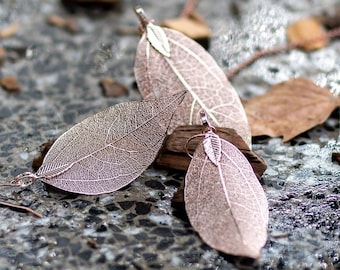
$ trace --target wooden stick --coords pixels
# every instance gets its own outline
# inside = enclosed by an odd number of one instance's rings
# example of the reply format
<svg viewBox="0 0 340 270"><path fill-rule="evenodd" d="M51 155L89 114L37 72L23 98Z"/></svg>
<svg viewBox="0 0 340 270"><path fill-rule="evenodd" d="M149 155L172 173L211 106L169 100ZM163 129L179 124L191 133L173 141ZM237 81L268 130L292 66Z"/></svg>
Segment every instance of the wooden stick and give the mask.
<svg viewBox="0 0 340 270"><path fill-rule="evenodd" d="M197 125L188 125L186 126L180 126L175 129L172 134L167 137L163 146L155 162L155 165L168 168L185 171L188 167L191 159L186 152L185 147L187 143L187 149L192 155L199 143L202 141L203 137L196 137L192 139L195 135L202 133L203 126ZM243 153L250 163L257 177L260 179L267 166L264 161L253 152L249 148L243 140L233 129L216 127L216 132L219 136L233 144Z"/></svg>
<svg viewBox="0 0 340 270"><path fill-rule="evenodd" d="M229 79L237 74L260 58L266 56L275 54L293 49L299 47L301 47L307 44L326 38L333 38L339 36L340 36L340 27L339 27L329 31L326 34L311 38L311 39L304 40L301 42L291 43L284 45L283 45L269 49L261 50L256 52L249 58L234 68L233 68L226 73L226 77Z"/></svg>
<svg viewBox="0 0 340 270"><path fill-rule="evenodd" d="M199 0L187 0L186 3L183 8L181 12L181 13L180 17L184 17L182 18L188 17L193 13L197 5L198 1Z"/></svg>
<svg viewBox="0 0 340 270"><path fill-rule="evenodd" d="M39 213L30 208L26 207L13 204L4 202L0 202L0 205L6 206L12 208L20 209L28 212L32 214L37 217L42 218L44 217Z"/></svg>

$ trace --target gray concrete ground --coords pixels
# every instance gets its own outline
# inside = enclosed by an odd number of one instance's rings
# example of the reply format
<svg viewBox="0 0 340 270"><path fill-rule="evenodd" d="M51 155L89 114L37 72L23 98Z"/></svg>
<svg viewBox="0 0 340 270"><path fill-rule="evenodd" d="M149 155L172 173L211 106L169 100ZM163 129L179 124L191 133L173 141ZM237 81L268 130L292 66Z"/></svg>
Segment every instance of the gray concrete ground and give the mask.
<svg viewBox="0 0 340 270"><path fill-rule="evenodd" d="M128 187L114 193L98 196L71 195L50 189L40 182L24 189L1 188L1 199L30 207L45 216L41 219L6 208L1 208L0 237L0 269L236 269L242 265L250 268L271 269L340 269L339 226L340 212L339 208L340 176L339 166L331 161L331 152L339 149L339 109L323 124L287 143L282 143L280 138L266 138L255 141L253 148L269 165L263 177L263 186L269 202L270 216L268 240L260 259L254 262L221 254L205 245L192 228L181 212L183 206L171 205L172 196L185 176L180 173L150 168ZM138 22L132 10L137 1L123 1L120 11L94 12L81 9L73 15L79 25L79 32L74 35L46 24L46 16L50 14L69 15L58 1L46 0L0 1L0 28L17 21L20 25L18 34L8 39L0 40L0 44L8 49L10 56L1 66L1 75L16 75L22 88L19 94L10 94L0 89L0 173L2 182L31 168L32 159L38 155L39 145L57 137L77 122L113 104L141 98L134 84L133 63L138 36L117 34L117 28L136 26ZM338 0L314 1L269 1L201 1L197 8L214 31L210 51L222 68L227 70L251 55L257 47L264 48L285 43L285 26L297 19L324 12L332 13L339 4ZM340 44L337 39L324 49L310 53L297 50L262 59L233 78L232 82L242 98L262 94L273 84L300 76L309 78L320 84L340 93ZM139 2L156 21L177 16L185 1L144 1ZM97 84L102 76L110 76L129 88L128 95L117 98L105 98ZM230 7L232 2L237 6L238 16L233 16Z"/></svg>

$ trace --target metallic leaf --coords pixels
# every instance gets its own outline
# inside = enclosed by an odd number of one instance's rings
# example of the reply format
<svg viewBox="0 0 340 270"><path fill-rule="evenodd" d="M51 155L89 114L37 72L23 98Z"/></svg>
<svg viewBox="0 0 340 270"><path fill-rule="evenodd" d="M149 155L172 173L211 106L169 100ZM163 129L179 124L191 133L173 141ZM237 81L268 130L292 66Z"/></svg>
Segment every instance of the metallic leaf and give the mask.
<svg viewBox="0 0 340 270"><path fill-rule="evenodd" d="M193 227L208 245L218 250L228 254L258 258L267 238L268 210L268 204L263 190L250 164L241 152L232 144L220 138L210 130L205 135L204 141L200 143L195 152L191 161L186 175L184 196L186 210L190 221ZM215 156L217 151L220 151L220 160L216 162ZM218 143L213 141L220 139L220 149ZM215 153L212 159L210 153ZM209 145L214 148L209 150Z"/></svg>
<svg viewBox="0 0 340 270"><path fill-rule="evenodd" d="M219 163L222 155L222 145L220 137L218 135L211 131L210 131L206 133L206 136L204 140L203 141L203 145L206 156L207 155L211 162L217 166L218 166Z"/></svg>
<svg viewBox="0 0 340 270"><path fill-rule="evenodd" d="M212 57L198 44L194 41L180 33L174 30L162 28L167 37L170 48L171 54L168 58L158 51L150 41L145 33L142 36L137 49L134 72L139 89L145 99L153 98L171 94L182 90L186 90L191 94L186 96L184 100L175 113L169 128L169 135L178 126L183 125L200 124L200 116L199 112L203 109L208 115L214 126L234 128L249 146L251 145L250 140L251 136L245 113L239 98L237 94L223 72Z"/></svg>
<svg viewBox="0 0 340 270"><path fill-rule="evenodd" d="M50 149L37 173L37 177L49 184L58 188L71 192L91 195L112 192L130 183L142 173L153 161L162 145L172 116L177 107L184 98L185 92L181 92L174 95L158 99L139 102L131 102L123 103L113 106L82 121L60 136Z"/></svg>

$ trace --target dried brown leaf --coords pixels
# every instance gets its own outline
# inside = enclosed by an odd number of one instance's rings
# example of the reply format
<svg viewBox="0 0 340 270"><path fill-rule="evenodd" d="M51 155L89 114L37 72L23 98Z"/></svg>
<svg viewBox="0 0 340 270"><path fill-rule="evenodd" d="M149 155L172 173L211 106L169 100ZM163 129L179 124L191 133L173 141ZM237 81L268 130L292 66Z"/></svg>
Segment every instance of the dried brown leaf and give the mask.
<svg viewBox="0 0 340 270"><path fill-rule="evenodd" d="M102 3L115 3L121 1L119 0L68 0L71 2L80 2L78 3L85 2L90 2L95 4Z"/></svg>
<svg viewBox="0 0 340 270"><path fill-rule="evenodd" d="M4 48L0 47L0 61L2 61L5 56L6 52L6 50Z"/></svg>
<svg viewBox="0 0 340 270"><path fill-rule="evenodd" d="M35 172L39 169L42 164L45 157L49 150L52 146L55 141L56 140L52 140L44 143L40 146L40 155L35 158L34 159L32 162L32 167Z"/></svg>
<svg viewBox="0 0 340 270"><path fill-rule="evenodd" d="M340 7L339 5L336 9L331 12L331 14L324 14L316 16L316 19L327 28L329 29L333 29L339 27L340 27Z"/></svg>
<svg viewBox="0 0 340 270"><path fill-rule="evenodd" d="M215 126L234 128L249 146L251 137L245 113L239 98L237 94L213 58L197 43L181 33L171 29L158 27L148 21L136 9L136 13L141 17L141 21L146 25L146 31L142 36L137 48L135 64L135 75L139 89L145 99L171 94L181 90L186 90L191 94L186 96L184 100L175 113L169 129L169 135L177 126L184 125L200 124L200 112L202 109L207 112L209 117ZM155 33L152 37L149 33Z"/></svg>
<svg viewBox="0 0 340 270"><path fill-rule="evenodd" d="M205 242L210 246L225 253L240 256L245 256L253 258L258 258L267 238L268 210L268 205L265 194L250 165L242 153L234 146L230 143L222 139L210 130L206 134L203 142L199 144L194 154L185 179L185 206L191 224Z"/></svg>
<svg viewBox="0 0 340 270"><path fill-rule="evenodd" d="M17 77L11 76L6 76L1 79L0 82L1 87L3 87L6 91L11 92L16 92L20 91L21 88L16 78Z"/></svg>
<svg viewBox="0 0 340 270"><path fill-rule="evenodd" d="M128 89L123 85L117 82L110 78L104 78L99 81L99 84L103 90L104 95L107 97L118 97L124 95L128 93Z"/></svg>
<svg viewBox="0 0 340 270"><path fill-rule="evenodd" d="M121 11L122 9L122 5L124 1L120 0L61 0L62 4L66 7L69 12L73 13L77 13L79 7L80 8L84 8L91 12L94 15L103 14L103 12L107 12L111 10L116 10Z"/></svg>
<svg viewBox="0 0 340 270"><path fill-rule="evenodd" d="M1 30L0 31L0 38L7 38L12 36L17 33L17 32L19 29L19 24L17 23L12 23L12 24L6 27Z"/></svg>
<svg viewBox="0 0 340 270"><path fill-rule="evenodd" d="M171 19L164 20L161 24L161 26L173 29L178 31L193 39L197 39L210 38L211 36L211 30L205 22L195 13L191 13L188 17L182 17Z"/></svg>
<svg viewBox="0 0 340 270"><path fill-rule="evenodd" d="M75 20L71 18L64 18L60 16L52 14L47 17L47 22L52 25L66 30L71 33L75 33L78 32L78 26Z"/></svg>
<svg viewBox="0 0 340 270"><path fill-rule="evenodd" d="M312 18L308 18L306 19L300 20L294 23L287 28L287 35L290 43L303 43L303 41L311 40L311 39L324 36L324 38L320 38L312 42L305 43L302 47L307 51L316 50L325 47L329 41L326 37L326 32L320 23L316 19Z"/></svg>
<svg viewBox="0 0 340 270"><path fill-rule="evenodd" d="M340 164L340 153L332 153L332 162L334 162L338 164L339 166Z"/></svg>
<svg viewBox="0 0 340 270"><path fill-rule="evenodd" d="M90 248L95 249L99 248L98 247L98 243L95 239L91 238L88 238L87 240L87 244Z"/></svg>
<svg viewBox="0 0 340 270"><path fill-rule="evenodd" d="M115 105L86 119L74 126L58 138L49 150L36 174L28 172L16 176L7 186L26 186L36 179L40 179L44 182L62 190L76 193L92 195L112 192L128 184L138 177L153 161L162 145L172 116L177 107L184 97L186 92L182 91L174 95L157 99L139 102L128 102Z"/></svg>
<svg viewBox="0 0 340 270"><path fill-rule="evenodd" d="M245 103L245 108L251 128L253 136L266 135L273 137L283 136L283 141L285 142L302 133L325 121L336 107L340 105L340 97L332 94L328 89L319 87L309 80L304 78L297 78L273 86L266 94L252 98Z"/></svg>

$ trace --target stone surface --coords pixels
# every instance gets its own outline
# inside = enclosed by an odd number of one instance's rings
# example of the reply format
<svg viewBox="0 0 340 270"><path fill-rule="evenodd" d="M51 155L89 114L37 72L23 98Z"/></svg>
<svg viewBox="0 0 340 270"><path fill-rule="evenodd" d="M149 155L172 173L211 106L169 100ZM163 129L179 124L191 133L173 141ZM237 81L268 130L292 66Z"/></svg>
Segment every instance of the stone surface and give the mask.
<svg viewBox="0 0 340 270"><path fill-rule="evenodd" d="M234 269L246 264L265 269L340 269L339 229L340 167L331 161L331 153L339 150L339 109L325 123L284 144L279 138L257 138L252 148L269 164L263 178L263 187L268 198L270 209L269 236L261 258L255 262L222 254L206 246L192 229L186 217L182 204L170 203L173 196L185 176L176 172L150 168L126 188L111 194L96 196L85 196L63 193L37 182L26 189L1 188L1 200L28 206L44 215L43 220L8 208L1 208L0 239L0 269ZM140 95L134 85L133 68L134 55L139 37L132 35L121 36L116 33L119 27L136 27L138 22L132 9L135 1L124 1L119 11L86 10L80 7L74 16L80 30L74 35L47 24L45 19L49 14L70 15L58 1L47 0L15 1L0 2L0 29L13 22L19 22L20 28L16 35L0 41L6 49L6 59L1 66L1 76L16 75L22 90L14 95L0 90L0 168L1 182L24 171L31 170L31 162L38 153L40 144L56 138L77 122L113 104L130 100L140 100ZM338 4L338 0L314 1L247 1L200 1L198 9L212 29L213 34L210 51L225 71L248 57L258 48L267 48L285 43L285 27L295 20L324 12L332 13ZM273 84L298 76L305 76L339 94L340 84L339 41L333 41L324 49L309 53L296 50L261 59L232 79L232 83L243 98L263 93ZM139 1L149 15L158 21L177 16L185 1ZM117 98L104 98L97 81L104 76L110 76L129 88L128 95Z"/></svg>

